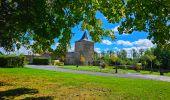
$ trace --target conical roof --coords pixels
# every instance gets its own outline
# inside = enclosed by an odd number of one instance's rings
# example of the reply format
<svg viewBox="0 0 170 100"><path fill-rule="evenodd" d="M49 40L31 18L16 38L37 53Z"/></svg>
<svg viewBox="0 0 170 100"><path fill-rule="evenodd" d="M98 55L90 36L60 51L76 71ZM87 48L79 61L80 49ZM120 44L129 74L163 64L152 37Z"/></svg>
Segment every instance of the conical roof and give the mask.
<svg viewBox="0 0 170 100"><path fill-rule="evenodd" d="M86 32L85 31L81 39L79 40L87 40L88 42L88 37Z"/></svg>

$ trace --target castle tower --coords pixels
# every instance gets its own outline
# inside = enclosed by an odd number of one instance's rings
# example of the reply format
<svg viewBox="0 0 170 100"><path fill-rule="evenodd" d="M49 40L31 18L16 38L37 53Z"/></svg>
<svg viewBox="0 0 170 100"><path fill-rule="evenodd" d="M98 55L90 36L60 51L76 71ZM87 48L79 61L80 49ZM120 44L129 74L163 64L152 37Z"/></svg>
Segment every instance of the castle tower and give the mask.
<svg viewBox="0 0 170 100"><path fill-rule="evenodd" d="M85 59L85 63L86 65L93 62L94 48L94 42L90 41L89 40L86 32L85 31L81 39L75 42L75 52L80 54L79 55L79 56L83 56Z"/></svg>

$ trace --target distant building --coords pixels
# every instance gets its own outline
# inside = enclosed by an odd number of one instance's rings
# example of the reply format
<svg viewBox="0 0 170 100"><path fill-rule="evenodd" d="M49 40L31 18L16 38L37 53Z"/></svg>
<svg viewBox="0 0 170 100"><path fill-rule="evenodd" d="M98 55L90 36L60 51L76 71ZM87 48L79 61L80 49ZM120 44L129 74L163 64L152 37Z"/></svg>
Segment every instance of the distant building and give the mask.
<svg viewBox="0 0 170 100"><path fill-rule="evenodd" d="M85 32L80 40L76 41L75 44L75 51L73 52L68 52L66 55L65 60L65 64L69 64L73 65L81 63L80 62L80 56L82 56L86 59L85 60L84 64L91 64L93 62L94 48L94 42L90 41L89 40L86 32Z"/></svg>

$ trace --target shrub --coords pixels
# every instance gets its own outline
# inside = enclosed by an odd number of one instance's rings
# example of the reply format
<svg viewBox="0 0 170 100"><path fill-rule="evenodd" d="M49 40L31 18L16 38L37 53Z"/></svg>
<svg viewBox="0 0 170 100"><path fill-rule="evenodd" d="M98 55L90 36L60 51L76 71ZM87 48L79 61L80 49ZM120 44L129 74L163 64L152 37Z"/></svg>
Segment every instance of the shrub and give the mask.
<svg viewBox="0 0 170 100"><path fill-rule="evenodd" d="M138 72L140 72L140 71L142 68L141 64L142 65L141 63L137 63L133 65L132 64L131 69L132 69Z"/></svg>
<svg viewBox="0 0 170 100"><path fill-rule="evenodd" d="M58 60L53 60L52 63L53 65L57 65L61 62Z"/></svg>
<svg viewBox="0 0 170 100"><path fill-rule="evenodd" d="M8 68L13 68L24 67L25 63L25 57L23 56L9 55L0 55L0 67L5 68L5 67Z"/></svg>
<svg viewBox="0 0 170 100"><path fill-rule="evenodd" d="M107 65L107 63L103 62L101 62L101 65L100 65L103 70Z"/></svg>
<svg viewBox="0 0 170 100"><path fill-rule="evenodd" d="M59 60L53 60L52 63L54 65L63 66L64 64L64 62L60 62Z"/></svg>
<svg viewBox="0 0 170 100"><path fill-rule="evenodd" d="M33 64L38 65L48 65L49 63L49 59L47 58L33 58Z"/></svg>
<svg viewBox="0 0 170 100"><path fill-rule="evenodd" d="M59 65L60 66L64 66L64 62L60 62Z"/></svg>

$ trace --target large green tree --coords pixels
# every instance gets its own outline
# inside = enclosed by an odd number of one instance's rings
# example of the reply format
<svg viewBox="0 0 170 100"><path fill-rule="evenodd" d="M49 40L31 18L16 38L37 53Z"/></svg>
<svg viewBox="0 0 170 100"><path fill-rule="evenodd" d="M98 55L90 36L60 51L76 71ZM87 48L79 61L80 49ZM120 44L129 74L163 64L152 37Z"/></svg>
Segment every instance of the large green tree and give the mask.
<svg viewBox="0 0 170 100"><path fill-rule="evenodd" d="M74 34L71 30L74 27L80 24L82 30L88 30L91 36L93 41L98 42L105 36L112 37L110 38L114 39L114 34L108 30L102 27L102 21L95 16L97 11L100 11L107 19L111 23L117 23L121 22L119 29L120 34L123 33L131 33L134 31L142 31L149 32L149 38L152 39L156 43L161 45L165 43L170 40L169 27L170 29L169 23L170 1L168 0L0 0L0 47L4 47L7 50L12 51L15 47L19 48L22 44L28 46L28 45L36 51L40 51L51 50L51 45L55 43L54 39L58 40L59 44L56 50L58 54L62 54L67 51L67 48L70 47L70 40ZM30 44L30 40L33 40L34 42L31 46Z"/></svg>
<svg viewBox="0 0 170 100"><path fill-rule="evenodd" d="M155 58L160 62L156 62L161 64L157 64L155 65L159 65L161 71L161 69L170 69L169 66L170 68L170 49L166 48L164 48L156 47L154 51L154 55L158 58Z"/></svg>
<svg viewBox="0 0 170 100"><path fill-rule="evenodd" d="M125 17L121 23L119 30L120 33L131 33L134 31L141 31L148 32L149 34L148 38L153 40L154 43L161 46L167 43L170 39L170 0L125 0L127 1L124 13L126 15L124 15Z"/></svg>

